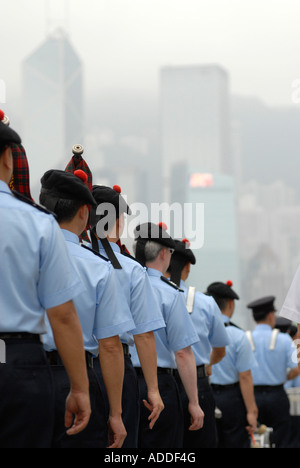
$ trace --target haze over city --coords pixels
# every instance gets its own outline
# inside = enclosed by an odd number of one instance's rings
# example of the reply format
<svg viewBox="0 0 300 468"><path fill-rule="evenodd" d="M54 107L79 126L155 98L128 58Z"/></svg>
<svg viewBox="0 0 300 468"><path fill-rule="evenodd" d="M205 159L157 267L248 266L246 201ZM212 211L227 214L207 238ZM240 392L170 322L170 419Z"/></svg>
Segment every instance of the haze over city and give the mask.
<svg viewBox="0 0 300 468"><path fill-rule="evenodd" d="M2 85L0 105L10 117L13 128L22 133L30 116L30 105L24 113L24 62L58 29L65 33L81 63L83 76L83 106L82 115L84 143L89 163L100 160L102 169L110 159L112 165L119 166L130 161L130 168L138 167L137 177L143 177L142 168L149 177L144 185L144 193L134 193L147 203L163 201L165 179L161 173L162 140L161 117L161 71L166 67L210 66L223 68L228 78L229 108L229 122L234 179L236 186L236 201L241 283L247 300L266 293L279 293L279 308L300 258L300 240L297 236L300 196L298 177L300 166L300 69L299 54L300 48L299 25L300 3L296 0L275 1L201 0L58 0L0 0L1 24L0 32L1 50L0 81ZM62 160L55 157L38 161L28 152L34 193L38 194L40 173ZM277 224L289 226L282 234ZM65 155L65 164L70 159L71 153ZM205 289L205 280L201 279L201 289ZM267 264L261 265L258 259L263 259ZM106 170L105 178L111 177ZM215 278L224 281L230 278ZM37 174L34 167L40 168Z"/></svg>

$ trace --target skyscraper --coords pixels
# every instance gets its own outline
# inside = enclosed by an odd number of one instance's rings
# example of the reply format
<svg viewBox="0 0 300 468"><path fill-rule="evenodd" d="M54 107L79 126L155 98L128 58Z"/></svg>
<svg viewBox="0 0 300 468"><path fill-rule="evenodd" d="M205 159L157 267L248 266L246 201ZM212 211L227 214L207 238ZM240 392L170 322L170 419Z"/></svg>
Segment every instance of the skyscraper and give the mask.
<svg viewBox="0 0 300 468"><path fill-rule="evenodd" d="M242 295L239 263L236 206L235 170L231 146L231 127L229 103L229 79L226 71L218 65L208 65L206 66L188 66L163 68L161 75L161 132L163 173L166 190L166 200L172 204L178 203L191 209L183 209L184 216L175 219L171 226L172 234L181 233L181 238L188 237L188 232L192 233L191 244L197 260L196 266L192 268L189 283L203 292L211 282L232 280L236 291ZM237 319L242 326L248 325L248 317L242 313ZM241 301L237 305L239 309L245 305Z"/></svg>
<svg viewBox="0 0 300 468"><path fill-rule="evenodd" d="M218 65L206 65L204 66L191 66L169 67L163 68L161 74L161 118L163 173L166 185L169 186L172 165L185 162L191 165L198 166L202 172L212 172L232 174L232 166L230 148L229 93L227 72Z"/></svg>
<svg viewBox="0 0 300 468"><path fill-rule="evenodd" d="M82 65L65 32L59 29L49 35L45 41L24 61L23 68L24 97L23 130L23 140L28 156L30 168L32 187L39 183L40 177L47 170L60 165L63 169L70 158L72 146L77 143L83 144L83 80Z"/></svg>

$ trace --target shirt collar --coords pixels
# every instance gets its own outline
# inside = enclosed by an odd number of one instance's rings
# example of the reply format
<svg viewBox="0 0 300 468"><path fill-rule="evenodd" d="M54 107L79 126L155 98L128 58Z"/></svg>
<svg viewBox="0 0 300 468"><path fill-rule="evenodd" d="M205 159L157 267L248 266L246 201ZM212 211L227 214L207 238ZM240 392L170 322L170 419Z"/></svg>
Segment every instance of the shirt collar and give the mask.
<svg viewBox="0 0 300 468"><path fill-rule="evenodd" d="M12 194L10 189L9 187L4 181L0 180L0 192L3 192L8 194Z"/></svg>
<svg viewBox="0 0 300 468"><path fill-rule="evenodd" d="M257 324L256 327L256 329L261 330L272 330L272 327L270 325L266 324Z"/></svg>
<svg viewBox="0 0 300 468"><path fill-rule="evenodd" d="M80 244L79 237L74 233L70 231L63 229L61 229L62 232L66 241L79 245Z"/></svg>
<svg viewBox="0 0 300 468"><path fill-rule="evenodd" d="M148 271L147 269L149 276L154 276L159 277L163 276L162 272L161 272L158 270L152 268L148 268Z"/></svg>
<svg viewBox="0 0 300 468"><path fill-rule="evenodd" d="M222 313L222 318L224 323L230 323L230 318L227 316L223 314Z"/></svg>

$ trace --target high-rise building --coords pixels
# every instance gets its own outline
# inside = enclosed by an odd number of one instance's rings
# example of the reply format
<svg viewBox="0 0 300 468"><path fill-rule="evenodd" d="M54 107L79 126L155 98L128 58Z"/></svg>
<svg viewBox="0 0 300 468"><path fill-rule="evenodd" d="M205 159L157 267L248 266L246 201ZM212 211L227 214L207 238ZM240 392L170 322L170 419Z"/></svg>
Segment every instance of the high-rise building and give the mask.
<svg viewBox="0 0 300 468"><path fill-rule="evenodd" d="M230 143L229 96L229 87L227 71L216 65L207 65L205 66L189 66L167 67L163 68L161 74L161 134L163 173L166 186L169 187L170 181L171 167L175 164L184 162L197 167L203 172L207 172L231 174L232 170Z"/></svg>
<svg viewBox="0 0 300 468"><path fill-rule="evenodd" d="M83 144L83 79L82 64L67 35L64 31L59 29L49 35L45 41L23 63L23 93L24 99L23 128L22 137L29 161L32 187L34 192L36 184L39 189L39 181L42 174L49 169L60 166L64 168L72 154L72 146L78 143Z"/></svg>
<svg viewBox="0 0 300 468"><path fill-rule="evenodd" d="M197 261L196 265L192 267L188 282L204 293L208 285L213 282L218 281L225 282L229 280L232 281L234 290L240 295L240 301L236 301L237 310L235 320L241 327L248 327L251 322L250 314L246 312L245 303L242 296L242 283L240 273L240 265L238 251L238 238L236 208L236 191L233 177L227 174L213 173L203 173L198 167L181 164L174 168L172 174L171 202L183 200L183 216L178 218L171 227L172 234L181 238L188 238Z"/></svg>
<svg viewBox="0 0 300 468"><path fill-rule="evenodd" d="M182 207L182 216L173 217L170 228L171 234L178 238L188 237L198 263L191 270L189 284L204 292L210 283L216 281L233 281L235 291L242 296L238 246L236 192L236 170L233 152L230 113L229 79L226 71L218 65L167 67L161 71L161 136L163 173L166 190L165 198L172 206L177 203ZM247 327L251 321L250 316L245 310L245 304L242 298L236 303L238 312L236 320L242 326Z"/></svg>

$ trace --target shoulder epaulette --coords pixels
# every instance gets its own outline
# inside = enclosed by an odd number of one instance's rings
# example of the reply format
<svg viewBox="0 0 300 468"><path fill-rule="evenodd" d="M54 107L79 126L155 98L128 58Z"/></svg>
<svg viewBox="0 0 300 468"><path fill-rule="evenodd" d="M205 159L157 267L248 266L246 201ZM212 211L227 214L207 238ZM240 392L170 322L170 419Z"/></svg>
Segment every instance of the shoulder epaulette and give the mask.
<svg viewBox="0 0 300 468"><path fill-rule="evenodd" d="M177 284L171 281L170 280L163 276L161 276L160 279L167 284L177 290L181 292L185 292L182 289L177 286Z"/></svg>
<svg viewBox="0 0 300 468"><path fill-rule="evenodd" d="M232 326L241 330L244 331L241 327L238 326L234 323L230 321L230 322L225 323L225 327Z"/></svg>
<svg viewBox="0 0 300 468"><path fill-rule="evenodd" d="M106 261L107 262L109 262L109 259L102 255L96 251L90 248L83 244L81 244L81 247L87 250L88 250L96 256L97 256L102 259Z"/></svg>
<svg viewBox="0 0 300 468"><path fill-rule="evenodd" d="M14 197L23 202L26 203L40 211L48 215L51 215L55 217L56 218L57 217L55 213L52 212L43 206L38 204L29 198L22 194L14 190L12 192L14 196Z"/></svg>

